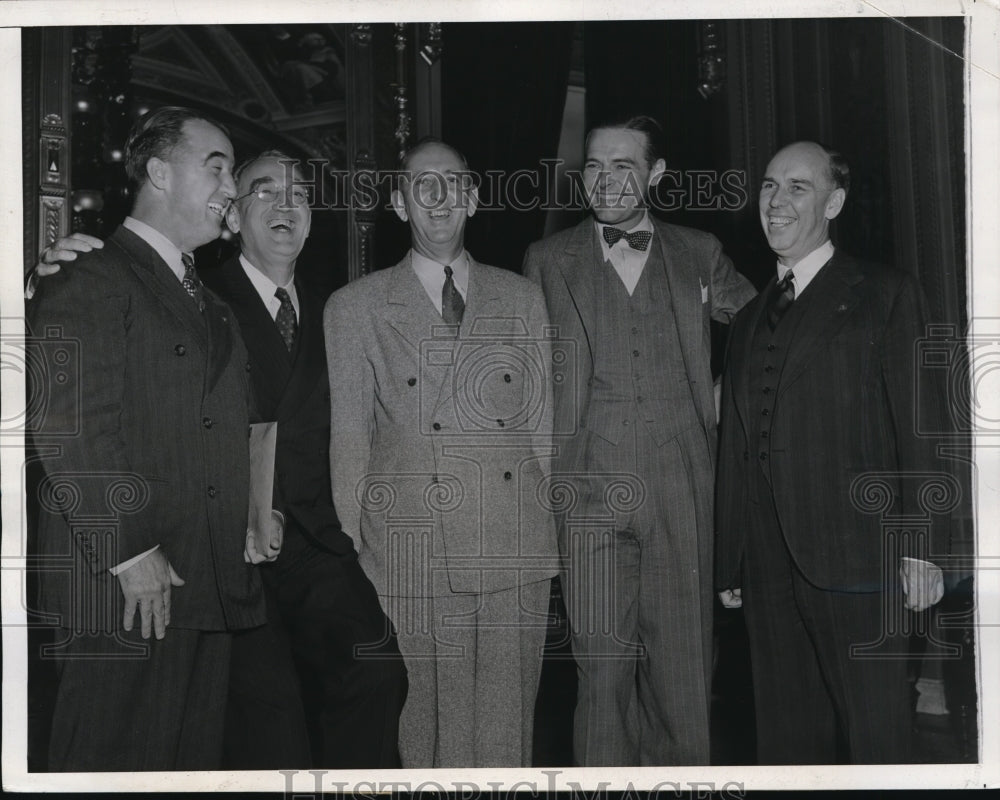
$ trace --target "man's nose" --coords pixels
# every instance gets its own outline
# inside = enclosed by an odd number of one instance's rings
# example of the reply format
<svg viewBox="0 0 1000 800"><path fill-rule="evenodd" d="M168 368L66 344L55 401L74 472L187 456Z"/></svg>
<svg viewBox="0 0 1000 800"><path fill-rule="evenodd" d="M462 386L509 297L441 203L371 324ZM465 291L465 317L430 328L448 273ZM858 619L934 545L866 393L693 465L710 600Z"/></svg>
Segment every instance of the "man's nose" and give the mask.
<svg viewBox="0 0 1000 800"><path fill-rule="evenodd" d="M234 200L237 196L237 188L231 173L225 172L223 176L221 191L228 200Z"/></svg>
<svg viewBox="0 0 1000 800"><path fill-rule="evenodd" d="M771 190L768 204L771 207L776 207L784 204L787 200L788 195L787 190L781 187L776 187Z"/></svg>

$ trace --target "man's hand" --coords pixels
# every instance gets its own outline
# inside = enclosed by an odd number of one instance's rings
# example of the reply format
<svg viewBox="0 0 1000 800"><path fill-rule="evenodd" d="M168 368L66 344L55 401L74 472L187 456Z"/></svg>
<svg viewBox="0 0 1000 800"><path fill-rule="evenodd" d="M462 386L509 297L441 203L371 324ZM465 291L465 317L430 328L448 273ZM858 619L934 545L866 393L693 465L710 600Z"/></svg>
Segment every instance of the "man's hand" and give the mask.
<svg viewBox="0 0 1000 800"><path fill-rule="evenodd" d="M900 577L904 594L904 603L905 607L915 612L919 612L939 602L943 596L944 586L942 570L930 562L904 557L900 564Z"/></svg>
<svg viewBox="0 0 1000 800"><path fill-rule="evenodd" d="M142 637L148 640L152 628L157 639L164 639L166 627L170 624L171 587L184 585L184 581L176 573L161 550L155 550L117 575L125 599L123 626L127 632L133 629L135 610L139 609Z"/></svg>
<svg viewBox="0 0 1000 800"><path fill-rule="evenodd" d="M283 515L276 510L272 510L268 530L261 535L252 530L247 530L244 558L247 563L256 564L275 561L279 554L283 543L284 521Z"/></svg>
<svg viewBox="0 0 1000 800"><path fill-rule="evenodd" d="M39 261L31 272L24 294L24 300L31 300L36 291L38 279L60 271L61 262L69 262L75 260L78 252L89 252L93 249L103 249L103 241L95 237L81 233L74 233L69 236L61 238L43 250L39 257Z"/></svg>
<svg viewBox="0 0 1000 800"><path fill-rule="evenodd" d="M719 598L723 606L728 609L740 608L742 604L741 588L727 589L718 593Z"/></svg>

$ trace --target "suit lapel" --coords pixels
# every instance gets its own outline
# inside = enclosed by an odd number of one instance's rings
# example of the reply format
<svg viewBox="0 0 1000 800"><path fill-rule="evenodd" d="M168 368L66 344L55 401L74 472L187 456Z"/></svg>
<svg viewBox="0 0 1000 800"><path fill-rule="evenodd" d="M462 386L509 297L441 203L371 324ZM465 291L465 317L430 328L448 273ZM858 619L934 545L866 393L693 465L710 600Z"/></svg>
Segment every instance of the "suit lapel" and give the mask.
<svg viewBox="0 0 1000 800"><path fill-rule="evenodd" d="M282 418L292 412L313 389L318 381L327 377L323 337L315 333L321 325L321 318L302 285L296 281L296 287L299 300L300 314L294 360L291 377L282 396L278 411L278 417Z"/></svg>
<svg viewBox="0 0 1000 800"><path fill-rule="evenodd" d="M806 290L812 295L795 332L784 365L777 390L779 395L811 364L815 363L817 351L822 348L845 322L860 299L853 287L864 278L853 259L836 254L816 276Z"/></svg>
<svg viewBox="0 0 1000 800"><path fill-rule="evenodd" d="M387 286L385 317L388 324L412 349L422 385L421 398L438 398L444 383L452 371L451 364L438 363L440 358L428 357L427 348L421 349L435 333L442 333L448 328L431 301L412 267L410 253L392 269ZM467 311L463 320L470 316Z"/></svg>
<svg viewBox="0 0 1000 800"><path fill-rule="evenodd" d="M168 310L180 320L193 337L193 341L203 350L207 350L209 345L208 330L205 320L197 305L187 293L174 273L153 248L140 237L124 227L119 227L110 238L127 256L135 273Z"/></svg>
<svg viewBox="0 0 1000 800"><path fill-rule="evenodd" d="M588 216L585 220L576 226L558 264L572 301L581 320L583 332L586 337L591 364L593 360L593 347L591 338L596 320L596 286L597 266L603 262L603 254L597 241L596 227L592 217Z"/></svg>
<svg viewBox="0 0 1000 800"><path fill-rule="evenodd" d="M463 342L484 338L488 342L493 341L488 337L497 327L489 325L489 318L501 316L504 309L502 305L503 298L498 285L491 278L489 271L483 268L469 255L469 278L466 305L455 346L460 347ZM454 393L456 378L454 369L450 369L442 378L435 409L450 401ZM457 352L454 360L457 366Z"/></svg>
<svg viewBox="0 0 1000 800"><path fill-rule="evenodd" d="M762 319L764 309L776 283L776 277L772 277L767 285L750 303L747 313L738 323L739 327L732 331L731 357L735 357L728 374L733 383L732 389L737 408L743 420L746 429L749 429L750 411L749 384L754 338Z"/></svg>
<svg viewBox="0 0 1000 800"><path fill-rule="evenodd" d="M666 279L669 286L672 306L687 376L700 378L710 351L710 343L703 316L700 279L697 271L690 266L693 261L683 240L670 234L669 228L653 218L653 223L657 236L663 260ZM702 407L700 400L705 394L696 392L695 399L700 414L705 418L710 411ZM710 415L714 421L714 407Z"/></svg>

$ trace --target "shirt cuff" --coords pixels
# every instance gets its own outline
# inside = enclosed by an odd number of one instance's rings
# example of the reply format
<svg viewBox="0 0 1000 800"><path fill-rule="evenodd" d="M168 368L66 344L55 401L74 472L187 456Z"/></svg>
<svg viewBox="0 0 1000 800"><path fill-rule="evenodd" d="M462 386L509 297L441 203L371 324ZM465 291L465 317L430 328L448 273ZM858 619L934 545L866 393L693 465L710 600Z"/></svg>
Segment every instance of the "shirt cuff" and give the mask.
<svg viewBox="0 0 1000 800"><path fill-rule="evenodd" d="M158 549L159 545L157 545L152 548L126 561L109 568L110 573L115 576L134 565L147 556Z"/></svg>

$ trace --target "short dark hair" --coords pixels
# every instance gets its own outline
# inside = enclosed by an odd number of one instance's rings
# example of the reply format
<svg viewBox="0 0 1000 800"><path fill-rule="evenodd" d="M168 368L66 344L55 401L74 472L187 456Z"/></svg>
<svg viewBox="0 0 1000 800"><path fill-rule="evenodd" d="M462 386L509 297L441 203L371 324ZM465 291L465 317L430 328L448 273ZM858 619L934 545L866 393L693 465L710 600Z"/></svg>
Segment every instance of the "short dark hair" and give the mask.
<svg viewBox="0 0 1000 800"><path fill-rule="evenodd" d="M828 158L828 168L829 176L833 183L835 188L841 188L848 192L850 187L850 170L848 162L843 154L821 143L818 143Z"/></svg>
<svg viewBox="0 0 1000 800"><path fill-rule="evenodd" d="M165 106L146 113L133 125L125 145L125 164L126 174L133 191L137 192L144 184L147 178L146 165L151 157L165 158L181 140L183 136L183 125L190 120L201 120L221 130L228 138L229 132L226 127L207 116L193 109L177 106Z"/></svg>
<svg viewBox="0 0 1000 800"><path fill-rule="evenodd" d="M665 135L662 127L653 117L646 115L636 115L625 118L611 119L607 121L603 121L591 127L586 137L585 148L589 146L591 138L595 131L609 129L622 129L640 132L645 135L645 146L644 153L647 163L647 167L651 168L656 161L664 157L665 151Z"/></svg>
<svg viewBox="0 0 1000 800"><path fill-rule="evenodd" d="M242 174L260 160L271 159L281 162L292 162L294 169L298 170L300 159L295 158L280 150L274 149L270 149L242 161L233 171L233 176L234 182L238 185Z"/></svg>

